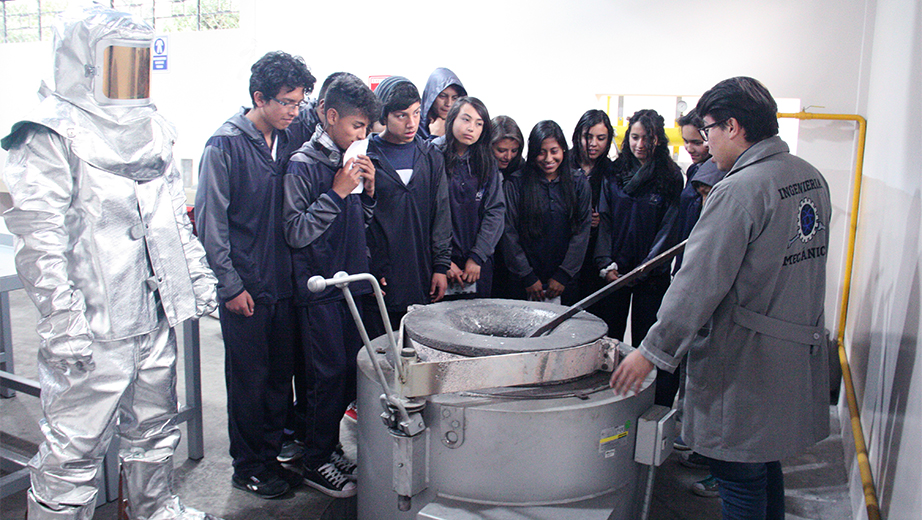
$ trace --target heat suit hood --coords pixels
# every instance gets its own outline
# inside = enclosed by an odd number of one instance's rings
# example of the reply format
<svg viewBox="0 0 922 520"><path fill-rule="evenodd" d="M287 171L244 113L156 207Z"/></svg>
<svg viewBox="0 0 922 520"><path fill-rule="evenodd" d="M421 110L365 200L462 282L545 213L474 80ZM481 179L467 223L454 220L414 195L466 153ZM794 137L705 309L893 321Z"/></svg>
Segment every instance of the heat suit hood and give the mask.
<svg viewBox="0 0 922 520"><path fill-rule="evenodd" d="M88 163L102 170L138 181L149 180L164 175L172 159L172 145L175 139L175 130L157 112L150 99L150 48L154 37L153 28L129 14L118 12L97 4L88 7L66 11L54 26L54 90L43 83L39 90L40 104L27 119L14 125L10 134L0 142L5 150L20 142L24 132L19 131L32 124L47 127L69 141L75 154Z"/></svg>

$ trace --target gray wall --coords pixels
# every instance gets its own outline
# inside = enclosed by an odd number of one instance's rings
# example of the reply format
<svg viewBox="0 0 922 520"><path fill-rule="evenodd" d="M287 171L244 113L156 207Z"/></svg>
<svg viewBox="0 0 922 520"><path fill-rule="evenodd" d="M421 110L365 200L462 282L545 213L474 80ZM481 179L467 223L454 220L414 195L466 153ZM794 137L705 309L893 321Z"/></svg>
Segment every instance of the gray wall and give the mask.
<svg viewBox="0 0 922 520"><path fill-rule="evenodd" d="M922 511L922 421L922 361L918 357L918 340L920 332L920 288L922 284L920 230L922 224L922 154L920 150L919 125L922 120L922 7L917 0L881 0L877 1L873 41L866 47L872 59L867 70L868 84L866 113L869 123L854 280L851 289L852 301L846 335L870 458L883 518L894 520L919 518ZM857 467L852 451L850 472L855 519L866 518Z"/></svg>

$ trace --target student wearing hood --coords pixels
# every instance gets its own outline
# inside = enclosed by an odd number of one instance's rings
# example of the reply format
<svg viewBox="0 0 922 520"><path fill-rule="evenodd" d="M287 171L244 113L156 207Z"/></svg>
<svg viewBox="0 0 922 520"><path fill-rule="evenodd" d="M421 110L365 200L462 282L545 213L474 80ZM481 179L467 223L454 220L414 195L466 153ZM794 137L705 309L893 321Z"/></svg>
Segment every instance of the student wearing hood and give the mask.
<svg viewBox="0 0 922 520"><path fill-rule="evenodd" d="M448 112L458 98L467 96L467 92L457 75L449 69L441 67L436 69L430 74L423 92L421 103L421 119L418 132L421 137L428 140L441 136L445 134L445 124Z"/></svg>
<svg viewBox="0 0 922 520"><path fill-rule="evenodd" d="M386 130L369 138L367 156L372 159L376 172L375 179L377 203L373 218L367 230L371 272L380 282L385 293L385 302L393 329L397 328L409 305L435 302L443 299L447 285L447 273L451 260L451 222L448 189L443 156L440 150L417 134L420 116L420 97L417 89L406 77L390 76L380 83L375 92L382 106L379 122ZM369 331L380 336L385 331L374 299L366 300Z"/></svg>

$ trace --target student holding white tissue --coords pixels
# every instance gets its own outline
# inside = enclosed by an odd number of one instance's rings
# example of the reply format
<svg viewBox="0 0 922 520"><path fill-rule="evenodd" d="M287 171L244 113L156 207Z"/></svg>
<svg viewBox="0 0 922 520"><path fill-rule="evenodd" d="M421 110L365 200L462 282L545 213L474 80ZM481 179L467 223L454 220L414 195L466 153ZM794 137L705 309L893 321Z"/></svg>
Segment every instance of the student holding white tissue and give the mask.
<svg viewBox="0 0 922 520"><path fill-rule="evenodd" d="M344 152L355 142L364 139L367 129L379 110L377 100L371 90L356 76L346 73L331 84L324 100L325 123L291 158L284 180L285 194L283 210L286 240L292 248L297 307L308 380L314 381L312 391L307 391L306 434L303 460L305 483L331 496L340 498L355 495L354 473L356 468L338 449L339 423L349 403L355 399L356 383L356 356L361 345L361 340L341 291L333 286L320 293L311 293L307 286L308 279L316 274L329 278L338 272L360 273L369 271L365 230L375 206L375 167L367 156L360 154L343 162ZM371 293L371 286L366 283L351 284L351 291L357 295ZM365 189L360 193L353 192L359 185Z"/></svg>

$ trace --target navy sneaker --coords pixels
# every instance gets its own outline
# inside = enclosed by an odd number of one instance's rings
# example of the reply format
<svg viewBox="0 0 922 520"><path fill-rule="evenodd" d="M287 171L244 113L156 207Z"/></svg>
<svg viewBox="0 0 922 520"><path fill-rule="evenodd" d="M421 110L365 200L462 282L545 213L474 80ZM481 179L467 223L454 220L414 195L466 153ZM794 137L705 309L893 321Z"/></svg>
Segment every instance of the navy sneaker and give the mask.
<svg viewBox="0 0 922 520"><path fill-rule="evenodd" d="M713 475L709 475L708 477L693 484L691 490L696 495L708 498L719 497L719 487L717 479Z"/></svg>
<svg viewBox="0 0 922 520"><path fill-rule="evenodd" d="M686 467L694 469L705 470L709 469L708 459L705 457L693 451L689 451L681 453L680 464Z"/></svg>

